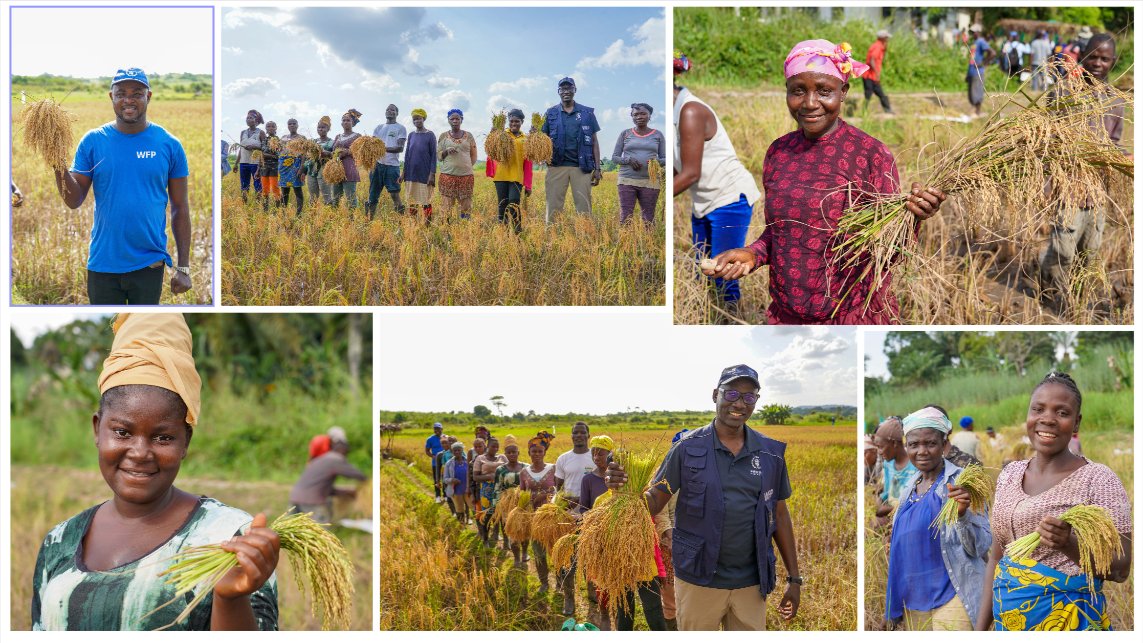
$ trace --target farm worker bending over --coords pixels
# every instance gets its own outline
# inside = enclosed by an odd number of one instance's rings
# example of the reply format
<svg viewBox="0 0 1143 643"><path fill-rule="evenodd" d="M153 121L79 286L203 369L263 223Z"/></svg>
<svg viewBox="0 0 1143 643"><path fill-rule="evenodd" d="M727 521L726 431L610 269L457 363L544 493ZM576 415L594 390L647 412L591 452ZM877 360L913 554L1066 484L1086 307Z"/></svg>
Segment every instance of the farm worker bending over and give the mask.
<svg viewBox="0 0 1143 643"><path fill-rule="evenodd" d="M180 142L159 125L147 122L146 111L152 95L146 74L139 68L118 69L108 93L116 120L88 132L79 143L70 172L56 171L56 185L65 205L74 210L84 203L89 190L94 188L95 208L87 271L88 300L92 305L159 304L165 268L174 264L167 250L166 209L169 201L171 208L171 225L177 252L177 264L169 285L175 296L191 290L190 259L191 229L187 179L189 173L186 155Z"/></svg>
<svg viewBox="0 0 1143 643"><path fill-rule="evenodd" d="M338 476L365 481L366 475L347 461L346 455L350 449L345 431L340 427L334 426L329 429L330 450L310 460L290 492L289 501L295 513L312 513L315 521L319 523L328 524L332 522L332 498L336 495L352 497L356 495L355 490L340 490L335 488L334 483Z"/></svg>
<svg viewBox="0 0 1143 643"><path fill-rule="evenodd" d="M766 437L746 425L759 398L760 383L757 372L744 364L724 368L712 395L717 415L709 425L689 432L673 445L653 479L660 481L644 494L651 514L657 516L675 493L679 495L673 530L673 558L678 628L686 630L765 630L766 596L776 588L776 566L772 542L776 543L787 573L786 589L777 611L786 621L795 618L799 606L801 585L793 526L785 501L792 494L784 456L785 444ZM620 488L628 478L618 463L612 462L606 476L609 488Z"/></svg>
<svg viewBox="0 0 1143 643"><path fill-rule="evenodd" d="M597 134L600 130L593 108L577 103L574 99L576 92L575 80L566 76L558 82L557 89L561 102L547 110L541 131L552 138L553 156L548 168L545 179L546 223L551 223L553 214L562 208L570 185L576 213L591 214L591 188L599 184L602 177L599 144Z"/></svg>
<svg viewBox="0 0 1143 643"><path fill-rule="evenodd" d="M255 516L211 498L173 486L199 426L201 381L192 353L193 337L181 313L120 313L111 325L115 336L98 379L99 405L91 421L98 465L111 497L54 526L44 538L32 577L31 621L33 630L109 631L120 630L146 631L169 626L174 630L278 630L278 610L275 571L281 549L278 534L267 528L265 514ZM190 599L159 575L173 556L190 547L214 543L237 555L238 567L229 571L185 618L178 618Z"/></svg>

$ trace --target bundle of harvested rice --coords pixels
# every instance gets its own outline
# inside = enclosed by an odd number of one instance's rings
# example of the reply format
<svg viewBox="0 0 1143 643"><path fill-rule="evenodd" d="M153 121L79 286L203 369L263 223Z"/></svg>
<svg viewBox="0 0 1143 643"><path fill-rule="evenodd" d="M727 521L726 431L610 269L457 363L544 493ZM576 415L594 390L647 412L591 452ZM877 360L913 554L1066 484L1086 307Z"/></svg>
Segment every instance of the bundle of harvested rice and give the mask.
<svg viewBox="0 0 1143 643"><path fill-rule="evenodd" d="M519 495L522 491L517 487L512 487L501 492L498 498L493 512L492 523L503 525L507 519L508 515L512 509L516 507Z"/></svg>
<svg viewBox="0 0 1143 643"><path fill-rule="evenodd" d="M1060 520L1069 524L1075 533L1080 556L1081 567L1088 580L1090 590L1094 593L1094 582L1097 577L1106 575L1110 570L1111 561L1123 555L1122 540L1109 513L1102 507L1091 505L1077 505L1065 511L1059 516ZM1040 544L1040 535L1037 530L1007 544L1004 554L1015 560L1029 557Z"/></svg>
<svg viewBox="0 0 1143 643"><path fill-rule="evenodd" d="M370 171L375 165L384 155L386 151L384 144L380 139L372 136L361 136L350 144L349 148L359 170Z"/></svg>
<svg viewBox="0 0 1143 643"><path fill-rule="evenodd" d="M335 149L334 157L322 167L321 175L324 181L329 184L339 184L345 181L347 177L345 171L343 163L340 159L339 151Z"/></svg>
<svg viewBox="0 0 1143 643"><path fill-rule="evenodd" d="M27 104L21 114L24 143L41 156L48 166L57 171L67 171L68 161L72 146L71 116L53 99L43 99Z"/></svg>
<svg viewBox="0 0 1143 643"><path fill-rule="evenodd" d="M650 452L638 455L619 449L613 452L616 459L626 471L628 480L624 487L597 500L594 507L584 514L577 544L578 567L598 588L614 598L609 602L610 618L615 622L619 600L628 591L635 591L640 583L651 580L657 573L654 553L658 537L643 495L662 459L662 450L657 448Z"/></svg>
<svg viewBox="0 0 1143 643"><path fill-rule="evenodd" d="M287 154L294 156L306 158L310 160L319 160L321 152L320 146L312 140L304 137L299 136L288 141L285 147Z"/></svg>
<svg viewBox="0 0 1143 643"><path fill-rule="evenodd" d="M552 159L553 149L551 137L540 130L546 121L541 113L532 113L532 130L527 134L524 142L525 158L530 161L541 163L550 163Z"/></svg>
<svg viewBox="0 0 1143 643"><path fill-rule="evenodd" d="M655 188L662 188L665 178L665 171L663 167L659 162L657 158L652 157L647 163L647 168L650 181Z"/></svg>
<svg viewBox="0 0 1143 643"><path fill-rule="evenodd" d="M290 553L290 561L299 589L305 594L307 581L314 597L310 612L317 618L319 606L324 629L348 629L354 588L352 583L353 565L348 553L338 538L313 520L311 514L292 514L286 513L275 519L268 527L279 535L281 549ZM214 587L230 570L238 566L236 555L215 544L192 547L178 553L170 559L173 563L159 576L166 577L166 583L174 585L178 596L193 591L194 597L175 621L161 629L165 629L185 619L201 601L211 594Z"/></svg>
<svg viewBox="0 0 1143 643"><path fill-rule="evenodd" d="M1037 231L1061 210L1106 198L1117 174L1133 180L1133 163L1110 139L1102 126L1095 126L1117 101L1124 101L1128 111L1133 109L1133 96L1090 77L1071 61L1052 63L1050 74L1061 79L1054 90L1032 99L1026 82L993 113L979 132L936 154L936 161L919 175L929 177L921 182L953 196L963 195L969 199L973 224L999 238ZM854 284L872 275L873 281L865 306L889 276L891 264L908 256L916 240L914 216L905 208L909 194L868 194L855 186L846 189L850 205L839 221L831 251L834 268L856 273ZM840 297L834 315L850 295L852 288Z"/></svg>
<svg viewBox="0 0 1143 643"><path fill-rule="evenodd" d="M982 466L970 464L963 469L954 482L956 486L962 487L969 492L970 498L969 510L981 515L987 511L994 493L994 484L992 479ZM949 497L930 526L950 526L956 523L959 518L959 503L953 499Z"/></svg>
<svg viewBox="0 0 1143 643"><path fill-rule="evenodd" d="M256 149L251 151L251 158L254 163L261 164L263 157L263 153L260 149Z"/></svg>
<svg viewBox="0 0 1143 643"><path fill-rule="evenodd" d="M505 128L508 116L502 111L493 116L491 129L485 140L484 147L487 156L497 162L506 162L510 160L514 147L514 142L512 137Z"/></svg>
<svg viewBox="0 0 1143 643"><path fill-rule="evenodd" d="M532 503L532 494L528 491L521 491L518 496L516 506L510 510L504 523L504 531L513 542L523 542L529 540L531 533L531 522L535 512Z"/></svg>
<svg viewBox="0 0 1143 643"><path fill-rule="evenodd" d="M579 532L573 532L565 535L558 539L549 551L549 559L553 568L559 570L566 569L571 566L579 536Z"/></svg>
<svg viewBox="0 0 1143 643"><path fill-rule="evenodd" d="M566 496L559 495L554 502L545 504L537 509L531 519L530 538L540 543L550 554L556 541L562 537L575 531L577 527L576 519L568 510L569 503Z"/></svg>
<svg viewBox="0 0 1143 643"><path fill-rule="evenodd" d="M269 149L273 152L278 152L281 150L282 146L280 138L277 136L270 136L267 145Z"/></svg>

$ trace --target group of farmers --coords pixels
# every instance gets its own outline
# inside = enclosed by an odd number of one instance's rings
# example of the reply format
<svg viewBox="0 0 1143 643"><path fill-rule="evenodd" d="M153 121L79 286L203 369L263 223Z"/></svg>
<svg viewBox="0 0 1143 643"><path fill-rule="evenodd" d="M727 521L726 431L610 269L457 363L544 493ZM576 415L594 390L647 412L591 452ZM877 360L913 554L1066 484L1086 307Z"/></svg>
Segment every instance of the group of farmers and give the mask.
<svg viewBox="0 0 1143 643"><path fill-rule="evenodd" d="M383 191L389 194L395 213L421 216L427 224L432 220L435 190L446 220L458 213L460 219L471 218L478 148L476 136L462 127L466 115L458 107L447 111L448 130L438 135L424 126L429 113L421 107L411 110L412 130L397 121L399 108L391 103L385 110L385 120L374 128L372 135L385 149L372 168L359 167L350 147L364 135L354 130L364 114L351 108L340 117L341 132L330 138L331 118L324 115L316 125L318 151L308 156L287 150L287 143L300 136L296 118L286 121L287 133L279 135L277 124L253 109L246 114L246 128L234 144L243 199L252 186L266 208L272 205L289 206L291 190L295 195L296 214L301 215L306 187L311 202L337 206L344 195L350 209L358 208L357 184L368 176L368 192L363 206L370 220L376 215ZM557 83L560 102L546 110L540 131L551 138L552 154L544 174L545 222L550 224L563 205L570 188L576 213L592 213L592 189L600 184L602 171L598 124L594 109L577 102L575 80L567 76ZM644 102L631 105L632 128L625 129L617 140L612 160L619 166L618 187L622 222L631 217L638 202L644 222L652 223L660 189L657 177L648 174L648 160L665 163L665 138L663 133L647 126L654 108ZM515 107L506 113L507 131L513 146L509 158L500 162L488 160L484 172L495 184L498 219L517 233L523 229L523 211L533 186L533 167L525 152L525 112ZM337 159L343 170L333 181L322 175L326 164ZM230 171L225 142L222 173Z"/></svg>
<svg viewBox="0 0 1143 643"><path fill-rule="evenodd" d="M587 599L594 624L605 629L632 630L636 593L648 625L652 630L764 630L766 625L766 597L781 586L786 586L776 611L785 619L793 619L799 607L801 585L792 522L785 502L792 493L784 457L785 446L746 426L757 403L761 386L757 371L744 364L723 369L711 394L716 416L708 426L679 432L644 496L657 533L655 575L626 597L609 597L596 590L588 577ZM592 435L587 424L579 421L571 429L572 448L549 463L546 458L554 436L544 430L526 441L528 462L520 461L520 443L511 434L498 439L485 426L477 426L471 448L436 423L424 449L431 461L437 503L447 504L463 524L471 518L485 545L494 548L501 539L501 527L491 520L501 494L514 486L530 492L534 508L553 501L562 493L573 515L582 516L605 492L623 487L628 475L613 456L615 442L607 435ZM576 563L573 555L570 568L555 570L565 616L576 616ZM545 549L533 541L531 551L541 594L549 591L549 565ZM504 534L502 547L512 551L516 566L525 567L529 561L528 543L513 542ZM617 623L610 623L606 611L596 605L619 599ZM788 575L779 582L774 550L776 546Z"/></svg>
<svg viewBox="0 0 1143 643"><path fill-rule="evenodd" d="M970 466L980 475L993 476L981 467L981 438L975 434L972 418L963 417L955 434L947 411L932 404L901 418L886 418L866 445L866 483L876 489L879 502L874 523L867 527L881 533L888 549L884 627L888 629L931 630L1081 630L1109 628L1107 601L1102 589L1105 581L1122 582L1129 577L1133 533L1130 501L1122 482L1108 466L1090 461L1078 452L1078 434L1082 418L1082 393L1069 374L1052 371L1033 389L1028 406L1023 443L1032 454L1029 458L1006 461L995 482L995 495L986 499L987 508L973 503L967 483L959 477ZM1124 547L1106 560L1107 568L1087 575L1087 556L1077 544L1077 531L1060 516L1080 504L1105 509L1116 532L1107 536ZM1016 540L1035 532L1040 544L1026 556L1006 550ZM950 500L955 503L955 520L940 521L941 511ZM994 450L1001 448L1003 439L989 426L987 438Z"/></svg>

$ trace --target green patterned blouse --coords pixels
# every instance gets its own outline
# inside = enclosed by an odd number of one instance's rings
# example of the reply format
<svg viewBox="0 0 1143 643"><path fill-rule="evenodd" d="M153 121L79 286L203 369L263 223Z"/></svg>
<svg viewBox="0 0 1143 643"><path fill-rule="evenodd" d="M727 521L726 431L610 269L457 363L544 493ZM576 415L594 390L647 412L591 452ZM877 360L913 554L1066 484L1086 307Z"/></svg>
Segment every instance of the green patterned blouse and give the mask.
<svg viewBox="0 0 1143 643"><path fill-rule="evenodd" d="M31 612L33 630L151 630L170 625L193 598L191 591L179 596L159 576L171 556L185 547L219 543L240 533L252 520L251 515L210 498L202 497L184 525L166 542L138 560L107 571L92 571L83 566L82 541L99 506L94 506L54 527L43 541L36 561ZM262 588L249 597L259 630L278 630L276 573ZM207 596L183 622L171 625L171 630L210 630L212 596Z"/></svg>

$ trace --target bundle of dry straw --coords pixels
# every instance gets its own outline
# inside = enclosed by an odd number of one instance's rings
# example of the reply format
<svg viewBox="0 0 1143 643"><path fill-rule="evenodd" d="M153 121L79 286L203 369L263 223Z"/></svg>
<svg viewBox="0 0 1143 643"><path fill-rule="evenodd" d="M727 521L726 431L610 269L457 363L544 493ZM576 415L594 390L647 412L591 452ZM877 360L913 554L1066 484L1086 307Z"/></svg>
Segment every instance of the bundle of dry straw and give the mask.
<svg viewBox="0 0 1143 643"><path fill-rule="evenodd" d="M342 160L341 161L340 156L344 151L335 149L333 158L324 165L321 172L322 179L327 183L331 184L339 184L345 181L347 177Z"/></svg>
<svg viewBox="0 0 1143 643"><path fill-rule="evenodd" d="M49 167L57 171L67 171L73 140L71 125L72 118L58 103L51 99L44 99L28 103L21 113L24 143L43 158Z"/></svg>
<svg viewBox="0 0 1143 643"><path fill-rule="evenodd" d="M663 450L655 447L649 452L637 454L618 449L614 452L615 458L626 471L628 479L623 488L608 493L596 500L595 506L584 514L577 544L578 566L586 578L591 579L599 590L607 592L613 599L608 602L612 623L616 622L618 603L627 592L636 590L640 583L651 580L657 573L655 553L658 537L643 494L652 482L652 478L662 460Z"/></svg>
<svg viewBox="0 0 1143 643"><path fill-rule="evenodd" d="M532 495L530 491L520 491L516 501L516 506L509 511L504 522L504 531L512 541L522 543L530 539L531 533L531 525L533 516L535 512L532 502Z"/></svg>
<svg viewBox="0 0 1143 643"><path fill-rule="evenodd" d="M505 111L493 115L491 129L485 140L484 147L487 156L497 162L506 162L510 160L514 147L514 142L511 135L505 128L507 117Z"/></svg>
<svg viewBox="0 0 1143 643"><path fill-rule="evenodd" d="M545 120L542 114L534 112L531 119L531 130L526 136L524 143L525 158L530 161L541 163L551 163L553 152L552 138L541 130Z"/></svg>
<svg viewBox="0 0 1143 643"><path fill-rule="evenodd" d="M268 527L279 535L281 549L289 553L290 562L299 588L304 596L308 582L314 599L310 612L317 618L320 607L323 629L348 629L354 588L352 583L353 565L348 553L337 537L314 521L310 514L292 514L286 513L275 519ZM166 577L166 583L173 584L179 597L189 591L195 595L181 614L168 627L185 619L202 600L211 595L214 587L230 570L238 566L236 555L215 544L189 548L170 558L172 563L160 576Z"/></svg>
<svg viewBox="0 0 1143 643"><path fill-rule="evenodd" d="M360 171L364 171L369 172L384 155L386 151L384 144L380 139L372 136L360 136L350 144L349 149Z"/></svg>
<svg viewBox="0 0 1143 643"><path fill-rule="evenodd" d="M1124 101L1129 112L1133 107L1132 95L1096 80L1071 61L1050 64L1049 72L1060 79L1054 90L1032 99L1028 82L1021 86L990 116L980 131L935 154L935 162L920 173L926 186L937 188L951 196L965 195L973 224L1000 238L1038 230L1062 209L1080 207L1091 199L1098 203L1107 196L1112 181L1133 180L1133 162L1112 142L1099 122L1115 103ZM859 270L859 281L872 274L874 281L865 305L888 277L891 265L902 257L907 258L915 240L913 216L905 207L909 194L871 194L848 188L851 206L840 219L832 248L832 264L840 270ZM849 295L847 291L837 305L835 314Z"/></svg>

